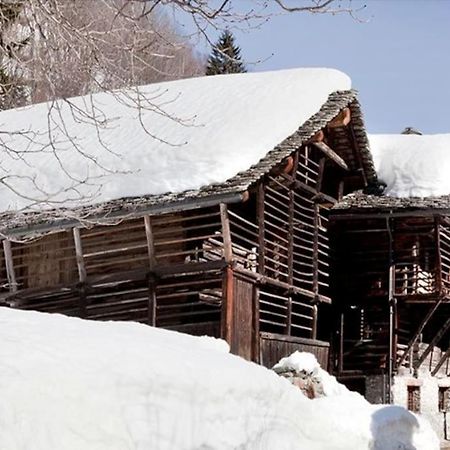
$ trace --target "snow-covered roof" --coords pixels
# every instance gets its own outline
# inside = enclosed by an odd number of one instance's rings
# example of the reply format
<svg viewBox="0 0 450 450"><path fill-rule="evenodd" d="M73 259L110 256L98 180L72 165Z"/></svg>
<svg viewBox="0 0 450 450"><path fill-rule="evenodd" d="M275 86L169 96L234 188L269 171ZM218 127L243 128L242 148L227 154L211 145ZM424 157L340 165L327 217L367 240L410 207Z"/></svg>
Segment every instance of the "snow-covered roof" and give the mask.
<svg viewBox="0 0 450 450"><path fill-rule="evenodd" d="M409 134L392 135L384 134L373 134L369 136L371 149L379 179L387 185L384 194L393 197L436 197L450 194L450 134L421 135Z"/></svg>
<svg viewBox="0 0 450 450"><path fill-rule="evenodd" d="M386 185L382 195L367 195L360 192L347 195L341 203L337 205L336 209L358 208L363 209L373 208L384 209L429 209L450 209L450 134L421 135L415 134L369 134L370 147L379 181Z"/></svg>
<svg viewBox="0 0 450 450"><path fill-rule="evenodd" d="M374 448L388 450L411 447L420 450L438 450L439 441L426 420L399 407L382 405L371 405L361 396L348 390L322 371L325 397L310 400L297 388L274 372L226 352L226 344L212 338L191 336L130 322L95 322L53 314L23 311L0 307L0 449L11 450L129 450L133 449L178 450L204 449L289 450L297 449L320 450L331 448L337 450Z"/></svg>
<svg viewBox="0 0 450 450"><path fill-rule="evenodd" d="M308 138L335 116L337 112L355 98L349 77L338 70L316 68L205 77L154 84L123 92L97 94L55 103L46 103L0 113L0 139L8 150L1 153L0 170L6 185L0 185L0 211L11 211L30 207L36 200L48 200L50 206L79 206L81 197L85 204L97 204L123 198L164 195L177 194L183 198L198 194L206 186L222 185L226 192L241 190L265 169L291 152L301 139ZM273 159L250 177L240 176L282 143ZM346 91L335 97L321 115L316 116L334 91ZM286 139L301 131L290 147ZM94 115L103 123L100 127L92 125ZM315 117L303 131L299 128Z"/></svg>

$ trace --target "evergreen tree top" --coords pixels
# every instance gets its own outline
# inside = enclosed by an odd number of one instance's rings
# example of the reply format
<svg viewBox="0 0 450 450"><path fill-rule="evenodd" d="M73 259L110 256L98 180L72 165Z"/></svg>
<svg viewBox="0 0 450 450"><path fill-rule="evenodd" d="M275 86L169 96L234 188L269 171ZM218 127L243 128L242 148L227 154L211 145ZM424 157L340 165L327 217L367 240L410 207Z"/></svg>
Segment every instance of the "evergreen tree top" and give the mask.
<svg viewBox="0 0 450 450"><path fill-rule="evenodd" d="M230 30L224 30L215 46L213 48L207 64L206 75L213 75L235 73L243 73L247 71L240 55L241 50L235 43L235 39Z"/></svg>

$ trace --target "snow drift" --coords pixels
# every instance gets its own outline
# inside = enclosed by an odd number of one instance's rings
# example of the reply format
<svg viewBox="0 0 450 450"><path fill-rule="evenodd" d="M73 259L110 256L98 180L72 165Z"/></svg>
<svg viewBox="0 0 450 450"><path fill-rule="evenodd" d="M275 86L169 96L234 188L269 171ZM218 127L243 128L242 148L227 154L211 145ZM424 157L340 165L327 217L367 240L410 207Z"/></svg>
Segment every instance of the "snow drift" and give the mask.
<svg viewBox="0 0 450 450"><path fill-rule="evenodd" d="M13 210L30 207L35 199L52 202L52 206L72 206L81 202L93 203L126 197L186 191L226 180L256 163L278 144L297 130L301 125L318 111L333 91L350 89L351 83L349 77L338 70L311 68L256 73L213 76L159 83L121 92L96 94L53 103L46 103L0 113L0 130L10 133L1 135L2 148L1 175L8 175L5 180L13 189L0 184L0 211Z"/></svg>
<svg viewBox="0 0 450 450"><path fill-rule="evenodd" d="M402 197L424 197L446 195L450 194L450 134L422 135L381 135L369 135L371 151L373 155L375 166L378 176L387 186L385 192L387 196Z"/></svg>
<svg viewBox="0 0 450 450"><path fill-rule="evenodd" d="M11 450L134 450L234 449L251 450L410 449L431 450L439 448L437 439L425 421L401 408L371 406L360 396L341 387L328 390L328 397L310 401L287 381L273 372L227 353L223 342L207 338L198 338L134 323L95 322L61 316L0 308L0 449ZM325 383L338 385L331 377Z"/></svg>

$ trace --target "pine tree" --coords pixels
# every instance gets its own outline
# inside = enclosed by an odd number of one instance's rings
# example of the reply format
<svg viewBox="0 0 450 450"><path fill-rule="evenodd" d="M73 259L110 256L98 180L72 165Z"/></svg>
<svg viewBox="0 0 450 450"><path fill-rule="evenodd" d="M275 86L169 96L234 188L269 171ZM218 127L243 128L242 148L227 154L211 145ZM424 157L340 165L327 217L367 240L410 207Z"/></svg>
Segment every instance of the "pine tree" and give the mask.
<svg viewBox="0 0 450 450"><path fill-rule="evenodd" d="M229 30L225 30L220 37L217 43L213 48L212 52L208 60L206 71L206 75L213 75L235 73L243 73L247 71L241 59L240 52L240 48L236 46L234 37Z"/></svg>
<svg viewBox="0 0 450 450"><path fill-rule="evenodd" d="M14 61L18 59L18 55L20 51L28 42L29 38L23 39L19 41L14 41L6 38L7 30L17 21L23 5L22 1L13 2L11 1L0 1L0 110L12 108L25 104L27 99L26 88L21 81L18 76L12 75L12 68L14 65Z"/></svg>

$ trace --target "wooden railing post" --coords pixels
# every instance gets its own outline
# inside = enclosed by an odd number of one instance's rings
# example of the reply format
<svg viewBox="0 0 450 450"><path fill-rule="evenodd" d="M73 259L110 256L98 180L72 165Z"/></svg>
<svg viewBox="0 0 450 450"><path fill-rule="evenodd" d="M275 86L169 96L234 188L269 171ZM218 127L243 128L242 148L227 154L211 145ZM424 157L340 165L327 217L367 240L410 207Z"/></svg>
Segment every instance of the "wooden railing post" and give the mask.
<svg viewBox="0 0 450 450"><path fill-rule="evenodd" d="M17 292L18 288L15 273L12 255L11 242L6 238L3 242L3 248L4 252L6 269L8 282L10 292Z"/></svg>
<svg viewBox="0 0 450 450"><path fill-rule="evenodd" d="M156 265L156 261L154 243L154 238L151 220L150 216L146 215L148 216L144 216L144 221L147 244L147 247L149 259L148 291L149 298L148 299L148 324L152 326L156 326L157 313L156 280L154 273L154 270Z"/></svg>
<svg viewBox="0 0 450 450"><path fill-rule="evenodd" d="M75 249L76 260L79 277L79 309L80 317L85 318L87 317L87 307L86 288L86 284L87 276L84 261L82 246L81 238L80 229L75 227L73 230L73 234Z"/></svg>

